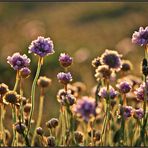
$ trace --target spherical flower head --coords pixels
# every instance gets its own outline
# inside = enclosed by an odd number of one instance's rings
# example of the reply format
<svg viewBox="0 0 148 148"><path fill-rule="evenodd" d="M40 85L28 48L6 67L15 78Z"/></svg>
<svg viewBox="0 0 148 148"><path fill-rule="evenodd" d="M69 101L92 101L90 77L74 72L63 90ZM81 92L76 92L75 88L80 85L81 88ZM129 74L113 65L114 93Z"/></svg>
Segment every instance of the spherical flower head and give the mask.
<svg viewBox="0 0 148 148"><path fill-rule="evenodd" d="M44 132L42 128L43 127L37 127L36 132L38 135L42 136Z"/></svg>
<svg viewBox="0 0 148 148"><path fill-rule="evenodd" d="M106 87L102 87L100 90L98 95L103 98L105 99L109 99L110 96L110 99L114 99L117 95L117 91L115 91L115 89L111 86L109 86L109 88L108 92Z"/></svg>
<svg viewBox="0 0 148 148"><path fill-rule="evenodd" d="M30 76L31 72L31 70L27 67L25 67L21 69L20 72L20 76L25 79L26 78L28 78Z"/></svg>
<svg viewBox="0 0 148 148"><path fill-rule="evenodd" d="M95 68L99 67L100 65L101 67L100 57L96 57L98 58L94 58L92 61L92 66Z"/></svg>
<svg viewBox="0 0 148 148"><path fill-rule="evenodd" d="M48 137L47 138L47 142L49 147L55 147L56 143L55 141L55 137L51 136L50 136Z"/></svg>
<svg viewBox="0 0 148 148"><path fill-rule="evenodd" d="M71 58L68 54L62 53L61 53L59 57L59 61L61 65L61 66L65 67L69 67L72 63L73 61L72 56Z"/></svg>
<svg viewBox="0 0 148 148"><path fill-rule="evenodd" d="M130 92L131 88L132 88L130 83L125 81L121 82L115 86L118 88L121 93L126 94L126 93Z"/></svg>
<svg viewBox="0 0 148 148"><path fill-rule="evenodd" d="M127 72L131 70L133 66L132 67L132 63L128 60L122 60L122 66L121 70L125 72Z"/></svg>
<svg viewBox="0 0 148 148"><path fill-rule="evenodd" d="M57 77L60 83L64 84L65 85L72 81L72 77L70 72L67 73L61 72L59 73L58 73Z"/></svg>
<svg viewBox="0 0 148 148"><path fill-rule="evenodd" d="M142 84L141 84L139 88L137 88L134 92L136 96L139 101L144 101L145 93L145 88L146 90L146 95L147 93L146 97L147 96L146 100L148 101L148 84L147 82L145 86L145 83L144 83ZM147 86L147 87L146 88L146 86Z"/></svg>
<svg viewBox="0 0 148 148"><path fill-rule="evenodd" d="M42 88L46 88L51 84L52 80L51 79L46 77L47 76L40 76L37 82L38 86Z"/></svg>
<svg viewBox="0 0 148 148"><path fill-rule="evenodd" d="M30 59L24 54L25 55L20 55L20 53L16 52L18 53L14 53L12 56L8 56L7 59L7 63L9 63L14 70L19 70L25 67L28 67L30 64Z"/></svg>
<svg viewBox="0 0 148 148"><path fill-rule="evenodd" d="M15 124L15 129L19 134L23 134L26 128L26 125L22 123L19 123L19 122Z"/></svg>
<svg viewBox="0 0 148 148"><path fill-rule="evenodd" d="M83 133L79 131L75 131L74 134L74 138L77 143L82 143L83 141L83 137L84 137Z"/></svg>
<svg viewBox="0 0 148 148"><path fill-rule="evenodd" d="M102 54L100 60L101 58L101 63L110 66L108 67L116 71L119 71L121 68L122 67L121 60L122 55L121 55L116 51L106 49L104 53Z"/></svg>
<svg viewBox="0 0 148 148"><path fill-rule="evenodd" d="M8 91L4 96L4 101L11 104L15 104L14 105L18 103L19 97L19 95L14 91Z"/></svg>
<svg viewBox="0 0 148 148"><path fill-rule="evenodd" d="M50 120L46 122L46 126L51 129L54 128L56 128L58 126L59 122L59 120L55 118L54 118L50 119Z"/></svg>
<svg viewBox="0 0 148 148"><path fill-rule="evenodd" d="M137 119L142 119L144 117L144 113L142 108L138 108L140 109L135 109L134 112L134 117Z"/></svg>
<svg viewBox="0 0 148 148"><path fill-rule="evenodd" d="M110 67L106 65L102 65L100 66L96 69L96 73L95 76L97 79L98 81L100 78L109 79L110 78L112 71L108 68Z"/></svg>
<svg viewBox="0 0 148 148"><path fill-rule="evenodd" d="M121 106L121 110L120 114L122 115L122 111L123 113L124 118L127 118L132 116L133 110L131 106L123 106L122 108Z"/></svg>
<svg viewBox="0 0 148 148"><path fill-rule="evenodd" d="M50 38L46 38L39 36L36 40L32 41L31 45L29 47L29 53L34 53L34 54L39 56L42 57L49 55L54 53L54 49L53 49L54 47L53 42Z"/></svg>
<svg viewBox="0 0 148 148"><path fill-rule="evenodd" d="M96 112L95 99L94 99L90 97L85 96L83 97L82 98L77 100L77 102L74 107L74 109L73 107L75 113L86 122L88 122L91 118L92 117L96 114Z"/></svg>
<svg viewBox="0 0 148 148"><path fill-rule="evenodd" d="M135 31L132 36L132 43L137 44L141 46L147 45L148 43L148 26L144 28L142 27L139 28L139 31Z"/></svg>
<svg viewBox="0 0 148 148"><path fill-rule="evenodd" d="M58 102L62 105L67 106L72 106L76 101L76 97L75 99L74 95L70 94L72 93L67 92L63 89L62 89L60 90L59 91L57 97Z"/></svg>

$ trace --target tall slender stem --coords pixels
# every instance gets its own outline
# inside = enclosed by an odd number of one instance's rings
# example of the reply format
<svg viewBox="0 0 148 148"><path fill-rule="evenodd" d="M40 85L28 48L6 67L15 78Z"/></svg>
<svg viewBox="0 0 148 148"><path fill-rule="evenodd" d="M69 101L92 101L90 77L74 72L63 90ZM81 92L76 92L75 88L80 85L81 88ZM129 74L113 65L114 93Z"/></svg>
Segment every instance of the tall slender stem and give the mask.
<svg viewBox="0 0 148 148"><path fill-rule="evenodd" d="M39 110L37 122L36 127L35 129L40 126L42 118L43 111L44 99L44 95L42 87L41 89L41 93L39 105ZM36 131L34 131L31 145L34 145L36 135Z"/></svg>
<svg viewBox="0 0 148 148"><path fill-rule="evenodd" d="M32 85L31 94L31 103L32 105L29 117L29 119L28 123L29 121L28 126L27 137L28 135L30 130L32 117L33 115L34 109L34 107L35 103L34 105L35 99L35 95L36 85L40 72L42 63L42 59L43 58L39 57L37 71Z"/></svg>

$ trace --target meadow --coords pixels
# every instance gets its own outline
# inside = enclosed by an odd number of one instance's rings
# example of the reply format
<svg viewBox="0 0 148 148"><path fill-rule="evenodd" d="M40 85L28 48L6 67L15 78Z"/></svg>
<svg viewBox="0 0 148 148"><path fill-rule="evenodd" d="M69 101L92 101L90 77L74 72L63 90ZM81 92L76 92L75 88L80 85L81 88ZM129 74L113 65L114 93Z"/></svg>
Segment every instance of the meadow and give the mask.
<svg viewBox="0 0 148 148"><path fill-rule="evenodd" d="M1 60L0 65L0 91L1 95L0 102L1 111L0 134L0 146L99 146L148 146L147 127L147 77L148 73L147 66L147 46L148 42L147 15L147 3L89 3L76 3L70 2L68 3L0 3L0 56ZM138 29L143 26L143 30ZM137 34L133 35L136 30Z"/></svg>

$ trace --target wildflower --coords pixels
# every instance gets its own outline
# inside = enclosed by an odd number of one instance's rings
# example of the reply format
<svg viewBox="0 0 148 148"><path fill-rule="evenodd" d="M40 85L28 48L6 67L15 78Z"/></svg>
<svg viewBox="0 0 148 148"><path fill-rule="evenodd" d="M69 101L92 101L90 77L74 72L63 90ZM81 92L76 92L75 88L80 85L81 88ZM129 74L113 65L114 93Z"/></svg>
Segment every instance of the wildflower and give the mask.
<svg viewBox="0 0 148 148"><path fill-rule="evenodd" d="M31 72L31 70L27 67L25 67L21 69L20 72L20 76L23 78L28 78L30 76Z"/></svg>
<svg viewBox="0 0 148 148"><path fill-rule="evenodd" d="M7 85L3 83L1 83L0 86L0 94L3 95L9 91L7 90L9 90Z"/></svg>
<svg viewBox="0 0 148 148"><path fill-rule="evenodd" d="M24 107L24 112L27 114L29 114L32 106L31 103L27 103Z"/></svg>
<svg viewBox="0 0 148 148"><path fill-rule="evenodd" d="M95 134L95 139L96 141L100 141L101 137L101 132L100 131L96 131Z"/></svg>
<svg viewBox="0 0 148 148"><path fill-rule="evenodd" d="M9 63L14 70L19 70L25 67L28 67L30 63L30 59L24 54L25 55L20 55L20 53L16 52L18 53L14 53L11 57L9 55L7 58L7 63Z"/></svg>
<svg viewBox="0 0 148 148"><path fill-rule="evenodd" d="M51 79L46 77L47 76L42 77L44 76L40 76L37 82L38 86L42 87L40 88L45 88L49 86L51 83Z"/></svg>
<svg viewBox="0 0 148 148"><path fill-rule="evenodd" d="M132 42L141 46L147 45L148 43L148 27L142 28L144 27L140 27L139 30L140 31L135 31L132 36Z"/></svg>
<svg viewBox="0 0 148 148"><path fill-rule="evenodd" d="M98 81L101 77L102 78L108 79L111 75L112 72L111 71L107 65L103 65L99 66L96 70L96 72L95 76L97 79Z"/></svg>
<svg viewBox="0 0 148 148"><path fill-rule="evenodd" d="M71 106L75 103L76 99L73 95L68 92L64 92L66 91L62 89L60 90L59 91L57 97L59 103L61 103L61 105L65 105L63 106L70 105Z"/></svg>
<svg viewBox="0 0 148 148"><path fill-rule="evenodd" d="M53 46L54 48L53 42L50 38L46 38L39 36L36 40L32 41L31 45L29 47L29 53L34 53L36 55L40 55L38 56L43 57L47 55L55 53L54 52Z"/></svg>
<svg viewBox="0 0 148 148"><path fill-rule="evenodd" d="M23 132L24 132L26 128L25 124L21 123L19 123L19 122L15 124L15 129L19 134L23 134Z"/></svg>
<svg viewBox="0 0 148 148"><path fill-rule="evenodd" d="M147 84L148 86L147 82L145 86L145 83L144 83L142 84L141 84L139 88L137 88L134 92L138 100L144 101L145 93L145 88L146 90L146 95L147 93L146 98L147 96L146 100L148 100L148 88Z"/></svg>
<svg viewBox="0 0 148 148"><path fill-rule="evenodd" d="M121 60L122 55L118 54L118 52L116 51L106 49L104 53L102 55L100 59L101 59L101 64L104 64L110 66L108 67L116 71L119 71L121 68L122 67Z"/></svg>
<svg viewBox="0 0 148 148"><path fill-rule="evenodd" d="M128 82L125 81L121 82L115 86L119 89L119 91L124 94L125 94L129 92L130 92L131 88L131 84Z"/></svg>
<svg viewBox="0 0 148 148"><path fill-rule="evenodd" d="M58 73L57 77L60 83L61 83L65 85L72 81L72 77L69 71L68 73L61 72L59 73Z"/></svg>
<svg viewBox="0 0 148 148"><path fill-rule="evenodd" d="M95 58L92 62L92 66L95 68L99 68L97 67L101 66L100 57Z"/></svg>
<svg viewBox="0 0 148 148"><path fill-rule="evenodd" d="M124 118L127 118L132 116L133 110L132 112L132 107L130 106L122 106L121 109L120 115L123 113Z"/></svg>
<svg viewBox="0 0 148 148"><path fill-rule="evenodd" d="M142 119L144 117L144 113L142 108L138 108L140 109L135 109L134 111L134 115L133 116L137 119Z"/></svg>
<svg viewBox="0 0 148 148"><path fill-rule="evenodd" d="M78 143L82 143L83 141L83 133L79 131L75 131L74 134L75 141Z"/></svg>
<svg viewBox="0 0 148 148"><path fill-rule="evenodd" d="M130 71L132 68L132 63L130 61L126 60L122 60L122 66L121 70L125 72Z"/></svg>
<svg viewBox="0 0 148 148"><path fill-rule="evenodd" d="M115 91L115 89L111 86L109 86L109 88L108 92L106 87L102 87L100 90L98 95L103 98L108 99L110 96L110 99L114 99L117 95L117 91Z"/></svg>
<svg viewBox="0 0 148 148"><path fill-rule="evenodd" d="M41 136L42 136L44 132L42 128L40 127L39 126L36 130L36 133Z"/></svg>
<svg viewBox="0 0 148 148"><path fill-rule="evenodd" d="M47 140L48 146L54 147L55 145L55 137L51 136L47 137Z"/></svg>
<svg viewBox="0 0 148 148"><path fill-rule="evenodd" d="M46 126L49 128L56 128L57 127L59 122L58 119L54 118L52 118L52 119L47 122L46 121Z"/></svg>
<svg viewBox="0 0 148 148"><path fill-rule="evenodd" d="M19 95L14 91L8 91L4 96L4 100L8 103L15 104L16 105L17 104L19 99Z"/></svg>
<svg viewBox="0 0 148 148"><path fill-rule="evenodd" d="M74 109L74 111L76 114L77 115L81 118L86 122L88 122L91 117L93 117L96 113L95 99L94 99L90 97L85 96L80 99L78 100L77 101L73 109Z"/></svg>
<svg viewBox="0 0 148 148"><path fill-rule="evenodd" d="M68 67L72 64L73 60L68 54L62 53L61 53L59 57L59 61L61 65L61 66L66 67Z"/></svg>

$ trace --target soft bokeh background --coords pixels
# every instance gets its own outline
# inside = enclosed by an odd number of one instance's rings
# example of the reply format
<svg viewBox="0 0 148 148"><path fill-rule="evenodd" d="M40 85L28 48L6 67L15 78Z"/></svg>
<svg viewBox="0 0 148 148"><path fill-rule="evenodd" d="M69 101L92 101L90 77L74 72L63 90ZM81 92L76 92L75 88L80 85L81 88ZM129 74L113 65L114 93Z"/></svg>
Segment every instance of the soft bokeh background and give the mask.
<svg viewBox="0 0 148 148"><path fill-rule="evenodd" d="M133 64L134 62L134 68L133 72L138 76L140 73L140 64L143 54L143 48L136 46L131 43L131 38L133 31L138 29L140 25L146 27L148 20L148 3L118 3L120 2L112 3L89 3L91 2L83 3L57 3L43 3L0 3L0 82L3 82L9 85L12 90L15 80L15 71L7 63L6 57L17 51L21 53L26 53L31 58L32 62L31 61L32 76L24 82L25 96L28 98L30 94L31 86L34 75L36 71L37 61L37 57L31 54L28 54L28 47L32 40L36 39L39 35L49 37L53 40L55 48L55 54L45 58L44 64L42 68L41 75L46 75L52 79L52 86L47 90L44 108L44 116L43 122L48 120L49 118L58 116L58 103L56 99L57 90L63 86L58 83L56 77L57 73L63 70L58 63L58 57L61 52L69 53L74 59L74 63L70 69L72 73L74 82L79 81L84 82L87 86L88 94L91 89L96 83L94 76L94 70L91 66L91 60L101 54L106 48L119 51L126 59L130 59ZM39 99L37 95L36 102L35 113L37 113Z"/></svg>

